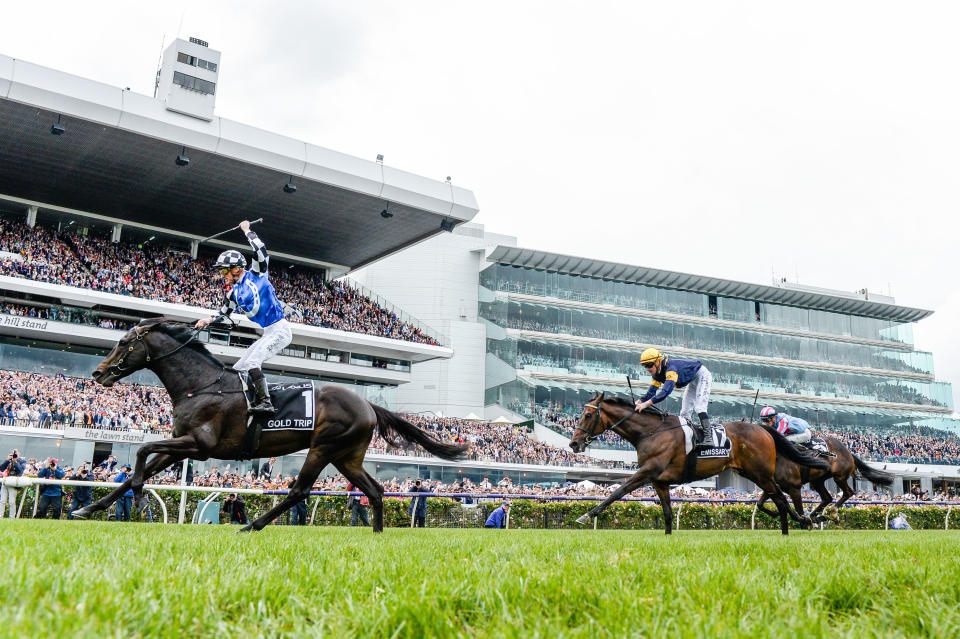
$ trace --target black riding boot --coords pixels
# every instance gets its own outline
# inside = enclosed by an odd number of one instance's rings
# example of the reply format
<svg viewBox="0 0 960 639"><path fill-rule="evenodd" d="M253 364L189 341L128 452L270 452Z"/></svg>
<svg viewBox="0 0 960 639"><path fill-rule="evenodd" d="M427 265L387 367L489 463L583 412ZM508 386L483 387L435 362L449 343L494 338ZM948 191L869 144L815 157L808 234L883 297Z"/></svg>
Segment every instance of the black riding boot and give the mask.
<svg viewBox="0 0 960 639"><path fill-rule="evenodd" d="M249 370L249 375L256 394L256 401L249 409L250 414L271 414L276 413L270 397L267 382L259 368Z"/></svg>
<svg viewBox="0 0 960 639"><path fill-rule="evenodd" d="M694 424L690 421L697 439L693 444L695 448L704 444L710 429L710 425L709 418L707 413L697 413L700 421L699 425Z"/></svg>

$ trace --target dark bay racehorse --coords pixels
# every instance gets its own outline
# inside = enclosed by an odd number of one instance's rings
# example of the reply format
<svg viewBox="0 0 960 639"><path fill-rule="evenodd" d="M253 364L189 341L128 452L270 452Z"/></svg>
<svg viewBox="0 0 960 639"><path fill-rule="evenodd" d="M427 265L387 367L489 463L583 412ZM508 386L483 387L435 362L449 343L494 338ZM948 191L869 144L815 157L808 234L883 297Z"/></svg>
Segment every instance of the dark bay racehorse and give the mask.
<svg viewBox="0 0 960 639"><path fill-rule="evenodd" d="M135 371L146 368L154 372L166 388L173 403L173 438L144 444L138 451L133 475L104 498L77 511L72 514L82 518L107 508L131 487L138 502L146 479L175 462L188 458L203 460L210 458L235 460L243 458L242 446L247 427L247 405L238 375L224 367L195 337L196 333L182 324L153 319L143 321L125 335L92 374L94 380L106 387ZM287 497L242 530L260 530L307 495L324 467L331 463L368 498L374 510L373 531L383 530L383 488L362 468L363 460L375 429L392 445L403 445L396 436L408 443L417 443L433 454L449 460L459 457L468 447L438 441L399 416L341 387L329 385L314 390L314 431L265 431L253 456L260 457L279 456L308 448L306 459Z"/></svg>
<svg viewBox="0 0 960 639"><path fill-rule="evenodd" d="M842 497L835 506L839 509L854 493L854 489L847 483L856 469L862 476L876 485L889 486L894 480L894 475L873 468L851 452L843 442L833 437L824 437L828 447L837 457L830 459L830 470L826 471L803 467L786 458L778 456L775 475L775 480L778 488L790 496L798 513L804 517L804 510L801 493L801 487L808 482L818 493L822 501L809 515L810 524L821 520L820 514L834 500L825 482L831 477L842 492ZM758 509L771 516L776 516L776 512L767 509L764 504L770 496L765 492L758 502ZM763 426L770 431L771 427Z"/></svg>
<svg viewBox="0 0 960 639"><path fill-rule="evenodd" d="M771 495L780 515L782 534L788 534L788 515L800 520L776 486L774 479L777 457L782 455L804 467L829 470L828 464L816 456L800 450L778 433L770 433L759 425L745 422L732 422L724 424L731 447L729 457L698 459L692 477L685 477L686 457L684 436L678 417L650 408L638 414L632 402L616 397L607 398L602 392L587 403L569 444L574 453L580 453L595 439L609 428L632 444L637 450L639 470L604 501L577 520L581 524L601 512L611 504L645 484L651 483L656 491L663 511L666 535L672 533L672 513L669 490L671 484L679 484L716 475L728 468L749 479Z"/></svg>

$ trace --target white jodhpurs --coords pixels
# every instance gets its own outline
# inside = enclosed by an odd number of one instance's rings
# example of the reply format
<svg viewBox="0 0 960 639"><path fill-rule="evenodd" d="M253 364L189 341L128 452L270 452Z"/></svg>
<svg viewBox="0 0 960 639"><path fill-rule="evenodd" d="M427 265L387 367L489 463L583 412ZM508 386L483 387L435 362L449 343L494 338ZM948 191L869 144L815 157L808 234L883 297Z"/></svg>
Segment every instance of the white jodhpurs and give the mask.
<svg viewBox="0 0 960 639"><path fill-rule="evenodd" d="M18 489L5 484L0 487L0 518L2 518L4 514L4 506L9 504L9 518L16 518L17 497Z"/></svg>
<svg viewBox="0 0 960 639"><path fill-rule="evenodd" d="M810 441L812 436L810 431L808 430L803 432L785 436L786 439L796 444L804 444Z"/></svg>
<svg viewBox="0 0 960 639"><path fill-rule="evenodd" d="M244 371L256 368L261 368L263 363L270 358L278 354L292 342L292 334L289 324L286 319L282 319L264 328L263 336L251 345L233 366L233 370Z"/></svg>
<svg viewBox="0 0 960 639"><path fill-rule="evenodd" d="M689 422L692 421L694 416L700 413L707 413L712 381L712 375L705 366L701 366L695 377L684 389L680 416Z"/></svg>

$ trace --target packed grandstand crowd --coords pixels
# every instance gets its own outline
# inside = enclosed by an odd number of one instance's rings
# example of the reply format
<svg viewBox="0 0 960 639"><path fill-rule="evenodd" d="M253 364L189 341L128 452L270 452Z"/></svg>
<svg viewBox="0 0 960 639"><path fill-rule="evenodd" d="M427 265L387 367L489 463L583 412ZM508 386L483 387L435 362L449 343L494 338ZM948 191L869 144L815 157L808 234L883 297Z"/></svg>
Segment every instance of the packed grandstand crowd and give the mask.
<svg viewBox="0 0 960 639"><path fill-rule="evenodd" d="M2 219L0 223L0 251L13 254L0 259L0 274L124 295L201 307L213 310L221 306L224 291L212 268L212 260L204 258L195 259L160 244L136 244L124 241L114 243L107 238L70 232L58 232L39 225L33 228L17 221ZM352 288L344 282L323 280L318 274L301 270L273 269L270 278L280 299L291 307L297 320L312 325L421 343L437 344L436 340Z"/></svg>

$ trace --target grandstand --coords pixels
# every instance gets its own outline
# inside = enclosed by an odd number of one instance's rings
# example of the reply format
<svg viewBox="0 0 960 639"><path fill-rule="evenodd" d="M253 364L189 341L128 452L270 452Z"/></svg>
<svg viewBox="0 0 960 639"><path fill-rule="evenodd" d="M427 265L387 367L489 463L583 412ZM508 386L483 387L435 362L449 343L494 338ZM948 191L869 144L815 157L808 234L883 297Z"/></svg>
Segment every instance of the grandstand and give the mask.
<svg viewBox="0 0 960 639"><path fill-rule="evenodd" d="M913 323L931 315L931 311L900 306L887 296L807 288L782 281L772 285L749 284L517 247L516 238L492 234L479 225L465 225L449 236L439 237L365 268L353 275L450 335L457 354L470 353L470 364L459 366L456 359L441 366L428 364L417 370L411 383L397 390L398 407L422 411L429 404L455 414L474 413L535 420L536 438L560 447L567 441L586 401L598 390L629 398L626 378L631 377L636 394L645 392L649 379L638 363L642 349L654 346L673 356L703 360L714 376L710 415L721 420L748 419L766 403L805 419L822 432L836 433L864 458L878 461L901 478L893 488L898 494L919 485L930 493L951 491L960 486L956 452L960 423L954 419L951 383L935 379L932 355L913 346ZM597 458L628 461L636 455L614 434L591 446ZM423 292L430 281L456 304L440 304ZM718 486L749 487L727 473ZM675 393L665 408L677 413L680 393ZM444 264L436 276L420 264Z"/></svg>

